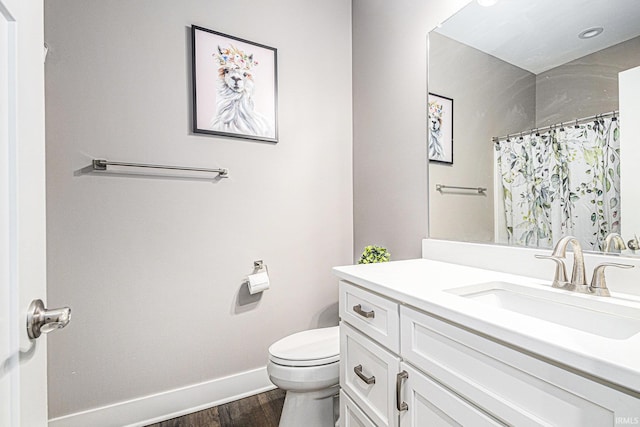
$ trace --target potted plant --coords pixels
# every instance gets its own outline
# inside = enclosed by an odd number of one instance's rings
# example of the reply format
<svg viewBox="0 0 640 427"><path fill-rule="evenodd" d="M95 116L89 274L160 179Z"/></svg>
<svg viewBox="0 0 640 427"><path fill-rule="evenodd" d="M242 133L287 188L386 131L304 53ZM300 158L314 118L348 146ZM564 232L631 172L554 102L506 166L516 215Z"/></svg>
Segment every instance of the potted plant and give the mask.
<svg viewBox="0 0 640 427"><path fill-rule="evenodd" d="M357 264L365 264L387 262L390 260L390 254L386 248L380 246L370 245L365 247L363 252Z"/></svg>

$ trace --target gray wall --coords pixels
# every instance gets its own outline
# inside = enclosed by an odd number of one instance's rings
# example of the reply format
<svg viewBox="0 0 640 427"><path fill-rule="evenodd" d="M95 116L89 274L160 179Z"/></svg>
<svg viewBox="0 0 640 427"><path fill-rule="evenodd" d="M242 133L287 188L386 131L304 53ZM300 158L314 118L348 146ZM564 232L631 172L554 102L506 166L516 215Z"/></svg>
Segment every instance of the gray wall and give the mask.
<svg viewBox="0 0 640 427"><path fill-rule="evenodd" d="M64 332L49 337L49 414L51 418L266 366L268 345L293 331L337 324L337 281L330 267L353 262L352 195L351 6L347 0L209 1L129 0L46 1L46 40L51 49L46 65L48 252L48 301L51 306L70 305L74 320ZM280 143L274 144L190 134L190 52L188 28L192 23L278 48ZM76 174L94 158L150 163L230 168L230 178L217 183ZM272 288L250 304L240 286L258 258L269 266ZM417 248L423 233L421 229L411 239Z"/></svg>
<svg viewBox="0 0 640 427"><path fill-rule="evenodd" d="M535 120L535 75L497 58L436 33L431 33L429 43L429 91L454 99L454 164L450 165L432 163L429 167L429 221L430 237L442 239L482 242L494 241L494 147L490 139L516 130L533 128ZM452 191L437 192L434 187L437 183L454 186L487 187L486 195Z"/></svg>
<svg viewBox="0 0 640 427"><path fill-rule="evenodd" d="M421 238L427 237L427 174L426 93L427 33L439 23L463 6L468 0L443 1L437 0L412 1L408 0L353 0L353 141L354 227L355 235L354 256L358 258L364 246L372 243L387 246L394 260L421 257Z"/></svg>
<svg viewBox="0 0 640 427"><path fill-rule="evenodd" d="M583 57L537 75L536 103L537 107L536 120L536 126L541 127L612 111L619 109L618 92L618 73L640 65L640 36Z"/></svg>

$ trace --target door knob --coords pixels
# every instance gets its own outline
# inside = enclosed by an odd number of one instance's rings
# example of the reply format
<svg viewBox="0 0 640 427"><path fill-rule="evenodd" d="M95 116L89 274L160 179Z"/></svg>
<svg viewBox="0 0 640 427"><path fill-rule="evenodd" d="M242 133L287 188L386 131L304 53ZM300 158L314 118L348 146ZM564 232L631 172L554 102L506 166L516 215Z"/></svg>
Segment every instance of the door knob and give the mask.
<svg viewBox="0 0 640 427"><path fill-rule="evenodd" d="M38 338L43 333L48 333L54 330L64 328L69 322L71 318L71 309L67 307L52 309L46 309L42 300L36 299L31 302L27 314L27 330L29 338L34 339Z"/></svg>

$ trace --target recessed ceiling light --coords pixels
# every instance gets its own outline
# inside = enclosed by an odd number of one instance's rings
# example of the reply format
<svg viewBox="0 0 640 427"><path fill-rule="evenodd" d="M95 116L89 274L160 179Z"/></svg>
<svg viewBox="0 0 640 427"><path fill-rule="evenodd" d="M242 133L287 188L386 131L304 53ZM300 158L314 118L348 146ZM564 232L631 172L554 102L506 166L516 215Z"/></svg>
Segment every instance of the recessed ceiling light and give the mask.
<svg viewBox="0 0 640 427"><path fill-rule="evenodd" d="M488 7L492 6L496 4L498 0L477 0L478 4L482 5L480 6Z"/></svg>
<svg viewBox="0 0 640 427"><path fill-rule="evenodd" d="M588 39L593 38L601 34L604 30L602 27L594 27L585 30L581 32L578 36L580 39Z"/></svg>

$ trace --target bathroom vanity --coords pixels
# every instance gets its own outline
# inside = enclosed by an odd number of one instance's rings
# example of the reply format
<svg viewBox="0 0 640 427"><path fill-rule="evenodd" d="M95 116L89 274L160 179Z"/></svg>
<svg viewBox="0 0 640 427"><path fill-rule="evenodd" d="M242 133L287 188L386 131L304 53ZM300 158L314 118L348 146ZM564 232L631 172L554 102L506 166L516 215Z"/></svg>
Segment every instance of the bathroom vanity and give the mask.
<svg viewBox="0 0 640 427"><path fill-rule="evenodd" d="M333 269L339 279L340 345L341 427L464 425L468 426L501 425L532 426L605 426L640 424L640 298L619 293L607 298L553 289L548 281L424 259L340 267Z"/></svg>

